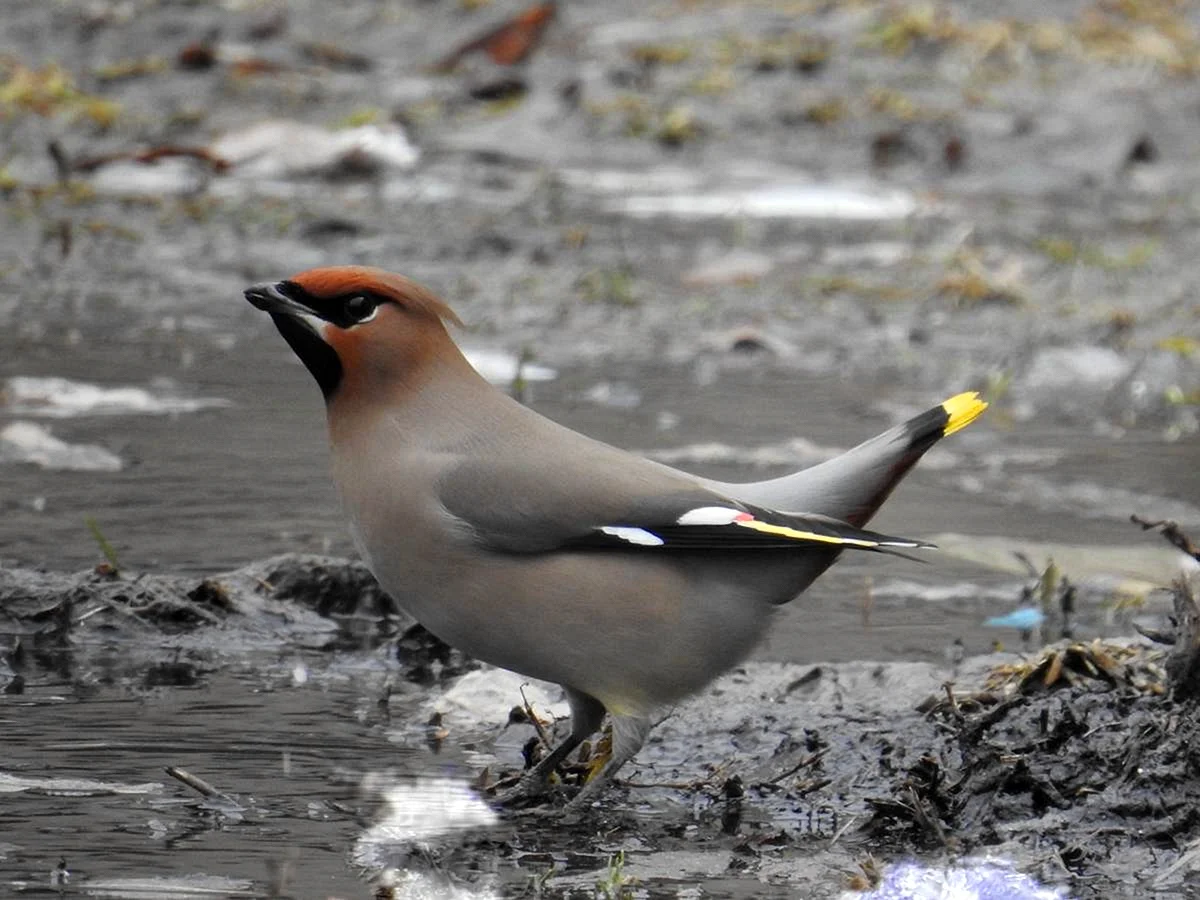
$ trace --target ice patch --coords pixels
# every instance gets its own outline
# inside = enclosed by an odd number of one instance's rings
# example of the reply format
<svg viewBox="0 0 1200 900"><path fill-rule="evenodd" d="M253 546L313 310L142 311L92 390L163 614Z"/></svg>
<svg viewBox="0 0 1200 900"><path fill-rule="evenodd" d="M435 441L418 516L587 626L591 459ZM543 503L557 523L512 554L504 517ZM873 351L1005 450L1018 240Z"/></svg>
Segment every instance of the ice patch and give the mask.
<svg viewBox="0 0 1200 900"><path fill-rule="evenodd" d="M170 384L162 383L158 393L132 386L109 388L59 377L16 376L8 379L0 393L0 410L16 414L53 418L66 418L85 415L168 414L188 413L210 408L230 407L230 401L220 398L186 398L171 394Z"/></svg>
<svg viewBox="0 0 1200 900"><path fill-rule="evenodd" d="M441 713L448 728L464 730L495 722L498 710L506 711L526 699L539 716L565 717L569 715L569 706L563 701L561 688L501 669L485 668L467 673L455 681L445 692L428 703L431 712Z"/></svg>
<svg viewBox="0 0 1200 900"><path fill-rule="evenodd" d="M0 463L30 463L47 470L66 471L116 472L123 468L123 463L119 456L98 445L73 445L56 438L46 428L31 422L15 421L0 430Z"/></svg>
<svg viewBox="0 0 1200 900"><path fill-rule="evenodd" d="M666 167L642 171L611 169L563 169L558 175L568 186L603 194L623 195L638 192L662 192L679 193L698 190L701 184L701 178L694 170Z"/></svg>
<svg viewBox="0 0 1200 900"><path fill-rule="evenodd" d="M412 169L421 155L401 127L393 124L369 124L358 127L334 130L294 120L268 120L222 135L211 146L212 153L231 164L236 175L258 178L285 178L353 172L360 173Z"/></svg>
<svg viewBox="0 0 1200 900"><path fill-rule="evenodd" d="M383 804L375 823L366 828L354 843L351 853L353 863L368 870L381 870L380 886L388 884L398 890L393 896L409 898L481 898L491 898L495 895L487 891L459 890L439 876L406 871L404 864L411 853L418 853L438 840L462 840L465 833L486 829L499 823L499 816L465 781L445 778L420 778L400 781L369 772L362 785L364 795L379 797Z"/></svg>
<svg viewBox="0 0 1200 900"><path fill-rule="evenodd" d="M916 200L909 192L897 190L855 188L847 186L781 183L750 188L718 190L685 194L636 195L612 201L608 205L611 210L639 218L662 216L690 219L711 218L788 218L857 221L888 221L904 219L918 211Z"/></svg>
<svg viewBox="0 0 1200 900"><path fill-rule="evenodd" d="M876 599L920 600L931 603L989 603L994 602L1011 603L1014 597L1019 596L1021 585L1018 581L1003 587L985 586L974 582L966 581L928 585L905 579L889 579L875 585L873 591Z"/></svg>
<svg viewBox="0 0 1200 900"><path fill-rule="evenodd" d="M216 875L195 874L178 876L158 876L88 879L80 891L91 897L116 898L123 900L197 900L203 898L239 896L255 896L254 883L248 880Z"/></svg>
<svg viewBox="0 0 1200 900"><path fill-rule="evenodd" d="M31 793L56 796L101 796L121 794L155 794L163 790L160 783L127 784L76 778L45 778L21 776L0 771L0 794L13 793Z"/></svg>
<svg viewBox="0 0 1200 900"><path fill-rule="evenodd" d="M476 371L491 383L506 386L513 382L519 369L523 379L527 382L542 382L554 380L558 374L554 369L527 361L523 362L515 355L502 350L487 348L463 348L463 353Z"/></svg>
<svg viewBox="0 0 1200 900"><path fill-rule="evenodd" d="M415 843L473 828L487 827L498 822L498 815L465 781L441 778L420 778L409 781L399 781L385 786L368 782L363 786L371 793L378 793L385 805L379 820L364 832L358 842Z"/></svg>
<svg viewBox="0 0 1200 900"><path fill-rule="evenodd" d="M568 186L612 197L606 204L610 210L636 217L668 216L682 218L799 218L856 221L887 221L904 219L918 211L918 200L909 191L865 185L814 183L793 172L781 170L744 169L734 172L725 185L707 186L694 173L668 168L643 171L564 169L559 175Z"/></svg>
<svg viewBox="0 0 1200 900"><path fill-rule="evenodd" d="M1063 347L1046 347L1038 350L1021 379L1027 388L1034 391L1058 392L1076 389L1095 389L1107 392L1131 371L1133 365L1116 351L1109 348L1086 345Z"/></svg>
<svg viewBox="0 0 1200 900"><path fill-rule="evenodd" d="M967 860L958 865L944 867L928 866L915 862L904 862L889 867L879 887L865 892L844 892L841 900L1062 900L1067 896L1061 891L1044 887L1032 878L1017 871L1006 863L986 860L978 861Z"/></svg>
<svg viewBox="0 0 1200 900"><path fill-rule="evenodd" d="M642 403L642 392L634 385L627 382L617 382L603 381L597 383L584 392L583 397L588 401L597 405L620 409L635 409Z"/></svg>
<svg viewBox="0 0 1200 900"><path fill-rule="evenodd" d="M208 173L192 159L163 159L155 164L147 164L130 161L113 162L102 167L91 178L91 189L102 195L125 196L129 195L176 196L191 194L202 190L209 177Z"/></svg>

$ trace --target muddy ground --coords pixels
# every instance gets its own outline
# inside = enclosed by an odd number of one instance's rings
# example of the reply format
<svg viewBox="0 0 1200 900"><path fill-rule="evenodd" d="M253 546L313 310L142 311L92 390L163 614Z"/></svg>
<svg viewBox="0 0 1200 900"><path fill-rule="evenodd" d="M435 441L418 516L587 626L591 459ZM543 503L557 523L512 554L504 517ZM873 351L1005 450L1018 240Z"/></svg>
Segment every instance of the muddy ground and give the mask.
<svg viewBox="0 0 1200 900"><path fill-rule="evenodd" d="M840 896L856 885L870 896L901 897L885 861L916 858L935 871L977 858L1016 868L1066 897L1189 896L1195 885L1200 718L1194 699L1171 695L1166 656L1145 642L1062 642L1027 658L1008 653L948 663L746 664L663 718L630 774L591 810L563 821L558 798L526 810L494 812L482 798L488 787L519 772L537 732L506 703L523 696L539 716L564 716L558 690L479 667L394 610L361 564L317 557L284 556L205 580L99 571L73 577L10 570L0 580L8 641L3 664L9 768L0 779L12 821L35 820L37 807L70 805L71 816L124 822L102 852L94 827L53 829L82 890L116 896L191 896L200 873L156 875L175 852L211 832L231 835L244 846L239 860L203 871L205 888L224 896L345 896L347 888L324 868L340 857L373 880L399 879L398 896L623 895L636 891L665 897L690 884L707 896ZM259 774L245 771L246 746L215 754L209 740L137 737L137 724L109 722L50 748L41 739L58 709L130 697L154 720L206 719L203 704L168 701L177 692L229 697L228 675L239 668L286 716L278 727L247 719L237 742L253 748ZM307 686L332 701L338 681L349 688L354 715L331 733L325 723L298 730L286 714ZM155 772L151 784L113 783L122 752L141 760L165 760L197 797ZM977 896L1034 897L1037 883L1004 868L1007 891ZM287 822L298 815L322 824L326 838L310 853L303 849L312 835ZM316 769L323 788L298 809L305 769ZM26 859L31 836L15 832L7 853ZM46 877L9 880L9 888L45 889ZM59 758L52 766L35 762L46 751ZM375 769L390 743L392 764ZM254 877L251 859L270 874Z"/></svg>
<svg viewBox="0 0 1200 900"><path fill-rule="evenodd" d="M1053 556L1081 591L1076 637L1132 635L1131 621L1161 626L1174 559L1127 524L1131 512L1200 527L1200 312L1192 279L1200 213L1200 20L1192 5L1166 2L992 3L565 3L526 62L505 67L475 52L446 74L431 69L456 47L519 10L513 3L288 3L9 0L0 32L0 551L6 695L0 701L12 824L0 838L0 870L11 889L45 890L60 856L76 871L68 886L134 895L129 878L208 879L203 890L268 892L274 866L294 896L366 896L357 876L404 864L417 890L533 891L594 893L623 849L630 879L718 896L837 896L866 862L993 853L1072 896L1185 896L1194 891L1194 710L1162 696L1151 651L1113 660L1120 672L1015 701L1000 688L980 709L915 711L950 676L963 697L982 688L985 670L1019 661L1020 638L981 625L1016 604L1032 577L1012 554L1021 549L1039 572ZM518 764L519 726L493 741L517 687L489 694L467 681L435 756L425 726L462 660L396 661L392 643L405 628L375 595L322 608L255 587L270 565L216 577L281 552L350 553L324 467L318 396L271 328L240 299L243 286L316 265L350 262L394 267L438 289L467 321L464 344L510 358L524 351L559 374L527 392L535 408L607 439L719 477L754 477L815 461L959 390L981 389L993 404L988 417L929 458L879 518L880 528L936 538L946 553L925 570L842 563L787 615L756 660L663 723L630 780L704 785L620 790L592 826L569 832L524 819L484 828L487 812L438 780ZM145 390L143 406L70 408L14 383L24 377ZM411 810L412 798L462 814L449 842L388 830L387 807ZM199 800L160 772L189 762L233 798ZM264 119L315 125L317 132L279 131L253 155L223 164ZM352 128L373 129L374 142L330 161L316 148ZM189 152L144 165L129 155L165 146ZM124 576L47 574L89 571L108 554ZM955 677L945 655L957 637L969 659ZM978 658L998 635L1010 649L1002 658ZM733 773L746 791L739 804L724 794Z"/></svg>

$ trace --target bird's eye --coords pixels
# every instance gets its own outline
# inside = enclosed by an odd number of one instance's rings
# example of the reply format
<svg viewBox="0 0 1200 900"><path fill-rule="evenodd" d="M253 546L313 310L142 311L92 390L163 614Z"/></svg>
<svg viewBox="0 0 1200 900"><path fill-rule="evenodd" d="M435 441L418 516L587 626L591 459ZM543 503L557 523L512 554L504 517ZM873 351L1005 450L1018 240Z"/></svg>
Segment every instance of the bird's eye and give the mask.
<svg viewBox="0 0 1200 900"><path fill-rule="evenodd" d="M377 304L367 296L361 295L354 295L345 301L344 308L347 315L351 320L357 323L365 322L373 318L377 308Z"/></svg>

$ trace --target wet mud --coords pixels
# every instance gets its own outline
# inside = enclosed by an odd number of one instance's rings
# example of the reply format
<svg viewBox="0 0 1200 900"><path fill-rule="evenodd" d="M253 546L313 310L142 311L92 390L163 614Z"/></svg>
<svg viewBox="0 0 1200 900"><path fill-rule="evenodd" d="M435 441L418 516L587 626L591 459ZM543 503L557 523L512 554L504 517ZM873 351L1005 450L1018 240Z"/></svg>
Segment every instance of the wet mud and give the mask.
<svg viewBox="0 0 1200 900"><path fill-rule="evenodd" d="M302 756L306 743L327 768L320 820L358 825L350 856L366 877L465 896L509 896L540 886L547 896L566 896L616 878L616 888L661 891L698 882L714 896L840 896L856 883L868 891L886 877L878 860L914 858L929 866L980 857L1006 860L1046 886L1075 897L1174 896L1193 887L1200 733L1195 673L1173 669L1170 654L1147 641L1058 642L1030 655L1008 653L940 663L745 664L702 695L667 713L625 778L594 809L563 819L566 785L531 809L492 810L487 789L536 759L537 734L520 707L501 713L518 696L551 733L565 709L557 689L477 666L395 611L361 563L288 555L206 579L121 573L106 566L73 577L7 569L0 583L6 645L2 652L5 729L13 749L0 788L14 797L75 797L81 807L110 794L124 797L121 816L135 820L174 794L171 822L154 819L150 830L241 832L247 820L290 815L271 778L257 782L253 799L235 789L247 776L204 749L170 745L169 782L144 762L162 754L136 746L148 783L140 786L51 775L18 734L34 732L65 698L85 704L215 690L233 665L254 685L285 695L329 679L336 660L358 659L342 692L357 710L359 747L336 751L336 730L296 735L285 727L239 737ZM296 861L280 846L263 872L213 890L354 896L295 884ZM80 888L133 897L137 866L109 875L86 844L70 854ZM92 735L80 743L103 756L121 748L110 736ZM6 867L21 860L41 842L18 836ZM367 758L381 762L380 739L397 746L386 769L362 765ZM183 890L168 878L160 890Z"/></svg>
<svg viewBox="0 0 1200 900"><path fill-rule="evenodd" d="M0 40L0 739L1 892L316 897L574 895L901 896L901 878L977 880L1074 897L1190 897L1198 892L1196 712L1169 649L1136 634L1173 635L1184 620L1167 592L1180 558L1136 535L1130 513L1200 528L1200 320L1190 271L1197 252L1200 20L1192 5L1167 3L559 3L497 32L522 6L503 3L258 3L8 0ZM990 415L929 456L878 518L881 530L934 538L943 551L927 568L843 560L785 615L754 659L666 717L607 804L577 825L493 810L471 787L520 769L536 730L516 714L524 682L475 665L395 611L351 553L326 471L319 396L276 335L240 298L243 286L318 265L355 262L399 269L441 292L469 324L460 340L506 387L525 358L522 398L537 410L604 439L718 478L761 477L818 461L960 390L983 390ZM533 711L550 719L563 711L554 690L524 687ZM167 766L213 785L210 795L164 772Z"/></svg>

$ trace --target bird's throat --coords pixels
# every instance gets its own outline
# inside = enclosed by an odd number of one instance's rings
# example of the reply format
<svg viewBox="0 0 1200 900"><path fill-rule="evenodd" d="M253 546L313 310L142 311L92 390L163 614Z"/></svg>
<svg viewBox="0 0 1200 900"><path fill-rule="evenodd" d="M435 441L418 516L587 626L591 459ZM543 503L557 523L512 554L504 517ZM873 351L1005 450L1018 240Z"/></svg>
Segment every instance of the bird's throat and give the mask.
<svg viewBox="0 0 1200 900"><path fill-rule="evenodd" d="M341 383L344 375L343 367L335 350L311 329L308 324L286 314L273 312L270 315L280 333L313 376L327 401L331 398Z"/></svg>

